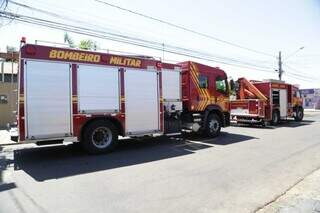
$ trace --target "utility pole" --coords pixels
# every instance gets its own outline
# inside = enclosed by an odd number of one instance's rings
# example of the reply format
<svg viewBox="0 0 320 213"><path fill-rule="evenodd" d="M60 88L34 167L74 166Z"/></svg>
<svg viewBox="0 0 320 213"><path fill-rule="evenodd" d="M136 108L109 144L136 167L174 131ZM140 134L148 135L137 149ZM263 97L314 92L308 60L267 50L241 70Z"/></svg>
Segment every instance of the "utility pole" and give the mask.
<svg viewBox="0 0 320 213"><path fill-rule="evenodd" d="M281 51L279 51L278 62L278 70L275 70L278 72L279 80L282 80L282 74L285 72L282 69L282 64L283 64L282 60ZM285 60L286 60L291 57L298 53L298 52L306 47L302 46L291 54L289 54L286 58L285 56Z"/></svg>
<svg viewBox="0 0 320 213"><path fill-rule="evenodd" d="M279 65L278 72L279 80L282 80L282 75L283 73L282 66L281 51L279 51L278 64Z"/></svg>

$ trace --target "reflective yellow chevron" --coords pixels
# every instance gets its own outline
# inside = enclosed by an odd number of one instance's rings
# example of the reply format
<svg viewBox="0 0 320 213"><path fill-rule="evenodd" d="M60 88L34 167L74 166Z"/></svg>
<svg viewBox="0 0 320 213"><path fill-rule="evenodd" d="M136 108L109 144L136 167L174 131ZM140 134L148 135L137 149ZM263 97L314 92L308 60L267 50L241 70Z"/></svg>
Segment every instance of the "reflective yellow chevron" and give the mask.
<svg viewBox="0 0 320 213"><path fill-rule="evenodd" d="M199 95L199 99L200 99L196 107L195 108L196 111L199 111L202 106L203 93L202 92L199 86L198 76L197 75L195 71L193 63L191 61L190 68L190 75L193 82L196 88Z"/></svg>
<svg viewBox="0 0 320 213"><path fill-rule="evenodd" d="M191 74L194 84L195 84L200 97L200 100L198 105L196 108L197 111L203 111L206 107L206 106L212 102L214 102L214 100L211 100L209 92L207 88L200 88L199 85L199 81L198 76L199 78L199 72L198 68L195 64L191 62L191 67L190 65L191 70Z"/></svg>

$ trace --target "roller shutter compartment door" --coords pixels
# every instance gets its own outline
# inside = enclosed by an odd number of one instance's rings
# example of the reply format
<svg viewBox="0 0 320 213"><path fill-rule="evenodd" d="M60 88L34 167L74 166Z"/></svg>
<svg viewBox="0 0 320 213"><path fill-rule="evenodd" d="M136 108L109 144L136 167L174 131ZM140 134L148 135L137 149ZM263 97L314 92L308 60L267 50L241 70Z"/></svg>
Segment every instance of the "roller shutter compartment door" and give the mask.
<svg viewBox="0 0 320 213"><path fill-rule="evenodd" d="M71 132L71 105L70 68L70 64L38 61L27 61L26 64L25 78L26 100L26 117L27 139L35 139L70 136Z"/></svg>
<svg viewBox="0 0 320 213"><path fill-rule="evenodd" d="M159 131L159 98L158 89L159 85L157 72L153 71L148 71L140 70L130 69L125 71L125 80L124 78L125 86L125 119L126 133L130 134L149 133Z"/></svg>

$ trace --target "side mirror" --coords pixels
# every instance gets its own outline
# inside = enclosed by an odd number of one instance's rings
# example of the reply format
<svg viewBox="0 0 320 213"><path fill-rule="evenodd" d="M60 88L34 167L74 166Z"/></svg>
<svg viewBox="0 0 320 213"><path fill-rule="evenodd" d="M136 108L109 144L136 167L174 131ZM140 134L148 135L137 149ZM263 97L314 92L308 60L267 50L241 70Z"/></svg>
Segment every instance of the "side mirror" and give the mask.
<svg viewBox="0 0 320 213"><path fill-rule="evenodd" d="M235 89L236 86L235 83L233 79L231 79L229 83L231 91L235 91L236 87Z"/></svg>

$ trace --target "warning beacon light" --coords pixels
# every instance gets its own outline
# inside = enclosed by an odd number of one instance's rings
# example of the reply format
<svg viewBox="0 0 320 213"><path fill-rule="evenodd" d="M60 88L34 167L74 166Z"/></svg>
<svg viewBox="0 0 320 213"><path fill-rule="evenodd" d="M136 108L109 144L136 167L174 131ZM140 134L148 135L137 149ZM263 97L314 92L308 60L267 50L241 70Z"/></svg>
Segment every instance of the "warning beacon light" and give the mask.
<svg viewBox="0 0 320 213"><path fill-rule="evenodd" d="M20 42L25 44L26 42L26 37L22 36L24 37L22 37Z"/></svg>

